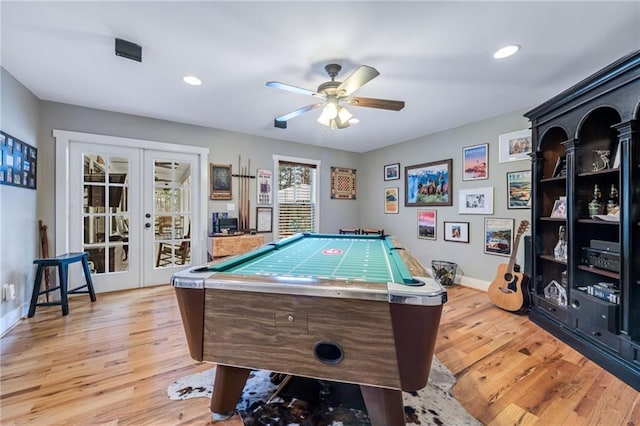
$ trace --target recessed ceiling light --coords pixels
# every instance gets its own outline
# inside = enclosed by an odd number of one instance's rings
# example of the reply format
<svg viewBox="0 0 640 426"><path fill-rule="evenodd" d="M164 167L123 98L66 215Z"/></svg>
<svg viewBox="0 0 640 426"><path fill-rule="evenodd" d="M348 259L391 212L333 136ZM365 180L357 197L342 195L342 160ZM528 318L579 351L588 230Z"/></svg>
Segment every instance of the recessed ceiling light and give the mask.
<svg viewBox="0 0 640 426"><path fill-rule="evenodd" d="M495 52L493 56L494 58L499 59L505 58L510 56L514 54L519 51L520 47L521 46L515 45L510 45L502 48Z"/></svg>
<svg viewBox="0 0 640 426"><path fill-rule="evenodd" d="M191 85L198 86L202 84L202 81L198 78L194 76L185 76L183 79L184 82Z"/></svg>

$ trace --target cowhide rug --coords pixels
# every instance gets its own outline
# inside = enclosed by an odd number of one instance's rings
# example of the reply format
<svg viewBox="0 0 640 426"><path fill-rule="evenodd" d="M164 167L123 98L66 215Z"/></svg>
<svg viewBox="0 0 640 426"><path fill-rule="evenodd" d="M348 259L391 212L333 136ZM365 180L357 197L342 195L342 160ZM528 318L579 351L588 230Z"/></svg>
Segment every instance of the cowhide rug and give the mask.
<svg viewBox="0 0 640 426"><path fill-rule="evenodd" d="M236 409L246 426L284 426L288 425L315 426L333 425L366 426L370 425L358 386L346 384L331 383L329 397L323 400L319 397L322 386L317 380L294 377L269 404L264 404L272 395L284 376L263 370L258 370L251 373ZM427 386L416 393L403 393L406 423L409 425L460 426L482 425L466 411L452 396L451 389L455 381L453 374L434 357ZM200 373L194 374L179 379L168 387L167 392L170 399L177 400L199 397L210 398L215 374L215 367Z"/></svg>

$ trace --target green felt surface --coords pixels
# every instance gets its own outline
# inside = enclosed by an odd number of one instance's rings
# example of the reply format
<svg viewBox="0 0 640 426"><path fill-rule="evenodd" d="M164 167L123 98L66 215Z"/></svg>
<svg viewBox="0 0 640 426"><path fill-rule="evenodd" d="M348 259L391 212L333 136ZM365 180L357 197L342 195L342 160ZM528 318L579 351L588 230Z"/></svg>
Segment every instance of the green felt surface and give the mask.
<svg viewBox="0 0 640 426"><path fill-rule="evenodd" d="M226 273L260 275L270 275L317 278L326 278L336 280L349 280L385 283L391 281L402 281L402 277L391 255L388 240L380 238L371 238L316 235L312 237L307 236L282 244L275 244L271 249L262 251L258 256L249 256L241 262L235 262L227 268L222 268Z"/></svg>

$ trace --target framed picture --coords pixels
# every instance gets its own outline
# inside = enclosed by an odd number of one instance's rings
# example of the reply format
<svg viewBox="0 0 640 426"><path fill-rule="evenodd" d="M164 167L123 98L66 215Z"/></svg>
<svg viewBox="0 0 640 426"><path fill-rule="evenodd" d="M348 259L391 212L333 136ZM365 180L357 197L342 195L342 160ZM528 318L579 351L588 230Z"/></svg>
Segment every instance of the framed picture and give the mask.
<svg viewBox="0 0 640 426"><path fill-rule="evenodd" d="M273 223L272 212L273 212L272 207L256 207L256 232L272 232L272 221Z"/></svg>
<svg viewBox="0 0 640 426"><path fill-rule="evenodd" d="M469 243L469 222L450 222L444 221L444 240L448 241L465 243Z"/></svg>
<svg viewBox="0 0 640 426"><path fill-rule="evenodd" d="M567 210L566 203L566 197L560 197L559 199L554 202L554 205L552 209L551 216L553 218L566 218L566 208Z"/></svg>
<svg viewBox="0 0 640 426"><path fill-rule="evenodd" d="M256 205L272 205L272 186L273 174L271 170L257 169L256 175L257 185L257 196Z"/></svg>
<svg viewBox="0 0 640 426"><path fill-rule="evenodd" d="M356 170L354 169L337 167L331 167L331 199L335 199L356 200Z"/></svg>
<svg viewBox="0 0 640 426"><path fill-rule="evenodd" d="M210 164L210 200L232 200L232 165Z"/></svg>
<svg viewBox="0 0 640 426"><path fill-rule="evenodd" d="M384 188L384 214L399 214L399 187L393 187L391 188Z"/></svg>
<svg viewBox="0 0 640 426"><path fill-rule="evenodd" d="M426 163L405 167L405 206L452 206L452 183L451 179L452 163L452 159L448 159L429 163Z"/></svg>
<svg viewBox="0 0 640 426"><path fill-rule="evenodd" d="M507 187L508 209L522 209L531 208L531 170L507 172Z"/></svg>
<svg viewBox="0 0 640 426"><path fill-rule="evenodd" d="M437 211L433 209L420 209L417 211L418 231L418 238L432 240L436 240L437 218Z"/></svg>
<svg viewBox="0 0 640 426"><path fill-rule="evenodd" d="M387 181L400 179L400 165L399 163L395 163L393 164L385 165L384 168L384 180Z"/></svg>
<svg viewBox="0 0 640 426"><path fill-rule="evenodd" d="M480 187L482 188L465 189L459 191L459 200L458 213L463 214L493 214L493 187Z"/></svg>
<svg viewBox="0 0 640 426"><path fill-rule="evenodd" d="M489 144L481 144L463 148L463 181L488 179L488 154Z"/></svg>
<svg viewBox="0 0 640 426"><path fill-rule="evenodd" d="M31 189L36 189L37 183L36 179L37 177L36 169L37 163L37 149L29 144L19 140L5 132L0 131L0 185L9 185Z"/></svg>
<svg viewBox="0 0 640 426"><path fill-rule="evenodd" d="M512 252L512 246L514 226L514 219L485 218L484 231L485 236L484 247L484 253L497 255L510 256Z"/></svg>
<svg viewBox="0 0 640 426"><path fill-rule="evenodd" d="M499 162L502 163L506 162L530 159L528 154L532 152L532 138L530 129L527 129L501 135L499 137Z"/></svg>

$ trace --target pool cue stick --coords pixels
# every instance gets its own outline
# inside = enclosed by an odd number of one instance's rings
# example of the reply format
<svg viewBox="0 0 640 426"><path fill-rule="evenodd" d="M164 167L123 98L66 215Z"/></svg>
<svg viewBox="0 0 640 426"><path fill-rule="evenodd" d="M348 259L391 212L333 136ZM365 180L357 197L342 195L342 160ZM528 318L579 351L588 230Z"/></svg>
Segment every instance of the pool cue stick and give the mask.
<svg viewBox="0 0 640 426"><path fill-rule="evenodd" d="M270 397L265 404L269 404L273 399L277 397L277 396L292 378L292 375L287 375L282 381L271 396Z"/></svg>
<svg viewBox="0 0 640 426"><path fill-rule="evenodd" d="M252 159L248 158L247 175L246 182L247 180L246 186L247 184L247 225L246 229L250 229L251 216L250 207L250 195L251 191L250 182L251 160Z"/></svg>
<svg viewBox="0 0 640 426"><path fill-rule="evenodd" d="M240 177L242 173L241 160L241 155L239 155L238 158L238 215L239 217L238 226L241 227L242 216L241 207L242 197L242 193L241 178Z"/></svg>

